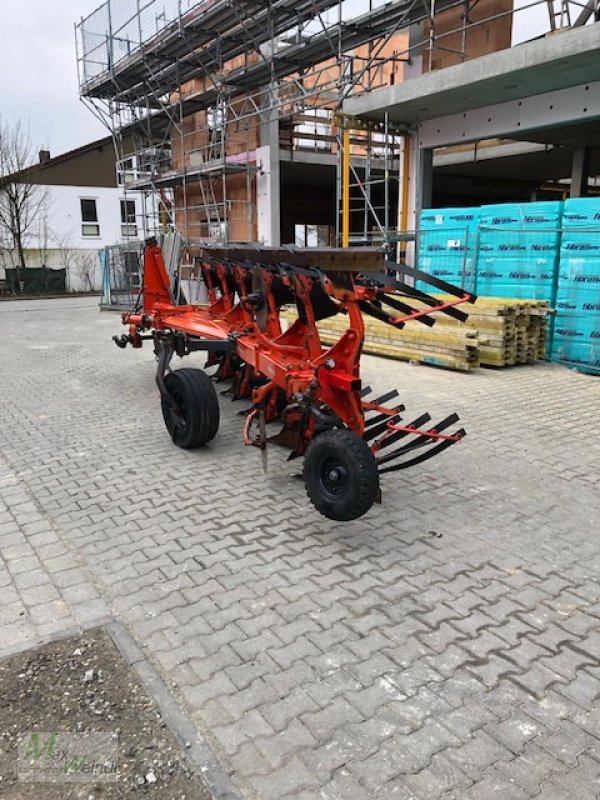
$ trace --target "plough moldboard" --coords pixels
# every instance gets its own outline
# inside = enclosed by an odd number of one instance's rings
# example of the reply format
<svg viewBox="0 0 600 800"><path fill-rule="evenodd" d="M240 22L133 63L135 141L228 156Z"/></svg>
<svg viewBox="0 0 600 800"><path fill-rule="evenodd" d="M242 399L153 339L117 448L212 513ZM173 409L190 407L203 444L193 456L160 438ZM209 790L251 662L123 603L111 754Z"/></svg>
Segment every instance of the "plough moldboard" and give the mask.
<svg viewBox="0 0 600 800"><path fill-rule="evenodd" d="M396 389L378 396L361 384L359 363L364 335L363 313L400 328L410 319L431 327L435 321L434 313L443 313L463 321L468 315L456 306L475 299L473 295L417 270L384 260L384 254L376 248L276 248L244 246L205 247L196 260L210 295L208 306L178 305L174 302L160 247L149 239L144 250L143 289L138 307L122 317L130 332L114 338L119 347L141 347L144 340L153 340L158 363L156 376L165 424L174 443L183 448L201 447L215 437L219 424L219 406L214 380L230 380L233 399L251 398L251 407L245 414L244 443L265 449L270 442L291 449L290 458L304 456L304 480L309 498L321 514L336 520L352 520L367 512L380 497L379 475L421 463L465 437L464 429L453 430L459 418L454 413L434 426L428 413L406 422ZM335 314L347 315L348 327L332 347L322 346L316 322ZM195 351L207 351L207 366L216 368L212 379L202 369L169 369L173 355L185 356ZM297 318L285 331L280 324L280 309L288 304L296 306ZM416 281L426 283L452 298L443 302L411 286ZM267 435L267 424L280 421L283 427L277 435Z"/></svg>

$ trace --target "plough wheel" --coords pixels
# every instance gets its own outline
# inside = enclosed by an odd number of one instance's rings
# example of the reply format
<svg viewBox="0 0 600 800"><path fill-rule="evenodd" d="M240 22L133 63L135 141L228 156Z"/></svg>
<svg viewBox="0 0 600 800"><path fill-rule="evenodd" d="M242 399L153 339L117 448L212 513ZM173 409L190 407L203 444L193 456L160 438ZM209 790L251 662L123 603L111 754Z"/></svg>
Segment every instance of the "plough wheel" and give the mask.
<svg viewBox="0 0 600 800"><path fill-rule="evenodd" d="M178 446L185 449L199 447L212 440L218 431L220 419L220 413L217 395L212 381L202 370L185 368L168 373L165 378L165 385L174 401L174 407L163 397L161 403L165 424L174 443Z"/></svg>
<svg viewBox="0 0 600 800"><path fill-rule="evenodd" d="M363 515L370 509L378 494L379 488L378 470L374 456L365 442L347 429L333 429L320 434L313 440L306 453L304 464L304 479L309 498L318 511L330 519L344 521L355 519Z"/></svg>

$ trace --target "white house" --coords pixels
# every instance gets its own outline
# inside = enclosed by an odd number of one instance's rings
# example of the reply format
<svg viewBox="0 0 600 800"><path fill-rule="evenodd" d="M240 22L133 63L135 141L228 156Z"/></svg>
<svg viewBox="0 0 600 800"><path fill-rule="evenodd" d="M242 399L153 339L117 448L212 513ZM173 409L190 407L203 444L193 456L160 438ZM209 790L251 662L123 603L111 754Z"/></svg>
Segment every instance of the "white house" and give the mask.
<svg viewBox="0 0 600 800"><path fill-rule="evenodd" d="M65 271L65 282L67 291L100 290L102 278L98 251L107 246L144 237L144 199L141 192L126 189L117 176L116 159L112 139L107 137L51 159L48 151L40 151L40 162L33 171L10 176L15 183L27 181L39 185L38 198L43 197L43 201L25 240L25 268L46 268ZM6 278L5 268L15 267L15 251L2 250L0 241L0 278Z"/></svg>

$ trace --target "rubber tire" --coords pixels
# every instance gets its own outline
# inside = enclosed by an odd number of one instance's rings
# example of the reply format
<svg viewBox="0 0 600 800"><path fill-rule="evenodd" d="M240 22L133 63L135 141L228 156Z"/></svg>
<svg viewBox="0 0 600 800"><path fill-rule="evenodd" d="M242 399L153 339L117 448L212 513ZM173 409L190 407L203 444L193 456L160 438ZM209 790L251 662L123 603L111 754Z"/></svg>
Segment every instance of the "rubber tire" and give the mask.
<svg viewBox="0 0 600 800"><path fill-rule="evenodd" d="M214 438L219 428L220 412L217 394L212 381L205 372L199 369L185 368L168 373L165 378L165 386L170 393L174 394L186 414L184 423L175 415L165 399L161 397L161 408L166 427L174 443L184 449L196 448L204 445Z"/></svg>
<svg viewBox="0 0 600 800"><path fill-rule="evenodd" d="M304 460L304 479L308 497L319 512L331 520L348 521L360 517L370 509L379 492L379 476L375 459L366 442L347 429L332 429L318 435L309 446ZM335 491L328 487L325 475L329 464L334 466L337 462L345 472L344 484Z"/></svg>

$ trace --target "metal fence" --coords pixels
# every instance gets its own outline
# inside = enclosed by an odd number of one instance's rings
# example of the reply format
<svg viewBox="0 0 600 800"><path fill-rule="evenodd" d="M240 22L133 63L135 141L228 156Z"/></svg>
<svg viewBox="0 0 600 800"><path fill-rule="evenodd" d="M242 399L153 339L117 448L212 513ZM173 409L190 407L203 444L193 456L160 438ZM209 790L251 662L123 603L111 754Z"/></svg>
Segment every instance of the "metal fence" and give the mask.
<svg viewBox="0 0 600 800"><path fill-rule="evenodd" d="M143 245L140 241L124 244L109 246L100 251L100 259L102 270L102 288L101 305L105 307L118 308L126 310L133 308L140 296L142 276L142 259Z"/></svg>

